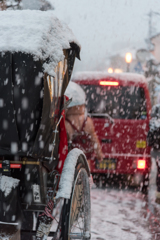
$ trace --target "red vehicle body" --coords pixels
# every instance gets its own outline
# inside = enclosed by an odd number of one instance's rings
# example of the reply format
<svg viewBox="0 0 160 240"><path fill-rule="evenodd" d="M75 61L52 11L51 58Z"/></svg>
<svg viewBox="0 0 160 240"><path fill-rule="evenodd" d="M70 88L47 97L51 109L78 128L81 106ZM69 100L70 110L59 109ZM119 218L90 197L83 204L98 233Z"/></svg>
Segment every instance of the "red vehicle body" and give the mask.
<svg viewBox="0 0 160 240"><path fill-rule="evenodd" d="M142 75L127 73L117 74L113 74L93 72L85 72L75 75L72 81L74 81L82 86L86 93L87 99L86 99L88 114L92 117L97 135L101 144L104 155L104 160L100 164L96 161L91 161L90 167L94 180L98 179L97 176L122 175L127 177L133 185L138 185L142 182L147 185L149 181L149 175L151 164L150 148L147 144L146 139L147 133L149 129L149 124L151 108L150 98L146 80Z"/></svg>

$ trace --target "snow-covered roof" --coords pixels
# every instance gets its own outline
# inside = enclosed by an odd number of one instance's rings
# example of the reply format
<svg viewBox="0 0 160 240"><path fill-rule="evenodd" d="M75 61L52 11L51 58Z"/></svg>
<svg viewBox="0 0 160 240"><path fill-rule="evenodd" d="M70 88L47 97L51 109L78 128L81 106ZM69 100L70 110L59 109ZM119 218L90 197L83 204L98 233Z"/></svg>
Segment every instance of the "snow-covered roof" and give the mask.
<svg viewBox="0 0 160 240"><path fill-rule="evenodd" d="M76 80L74 81L81 80L99 80L101 79L112 78L126 81L141 82L146 82L146 80L144 76L139 74L131 73L114 73L102 72L98 72L95 71L91 72L76 72L73 77L72 80Z"/></svg>
<svg viewBox="0 0 160 240"><path fill-rule="evenodd" d="M18 10L14 11L0 11L0 52L10 51L11 52L21 52L33 54L35 57L44 61L49 58L49 63L43 63L44 71L50 73L48 74L54 75L54 70L56 66L59 61L63 60L64 56L63 53L63 49L67 49L70 48L70 43L73 42L79 45L77 41L72 32L65 23L61 22L58 18L54 16L54 11L47 11L47 12L36 10Z"/></svg>
<svg viewBox="0 0 160 240"><path fill-rule="evenodd" d="M115 51L110 55L113 56L119 55L124 58L125 58L126 53L130 52L132 54L132 58L135 59L136 59L136 55L137 49L128 47L129 48L124 48L117 51Z"/></svg>
<svg viewBox="0 0 160 240"><path fill-rule="evenodd" d="M127 52L128 54L128 52L132 54L132 58L135 59L137 58L137 51L141 49L147 49L147 46L145 42L143 43L139 43L138 46L128 46L130 47L121 48L118 50L113 50L109 56L109 58L115 56L119 55L120 56L124 58L125 58L126 54Z"/></svg>

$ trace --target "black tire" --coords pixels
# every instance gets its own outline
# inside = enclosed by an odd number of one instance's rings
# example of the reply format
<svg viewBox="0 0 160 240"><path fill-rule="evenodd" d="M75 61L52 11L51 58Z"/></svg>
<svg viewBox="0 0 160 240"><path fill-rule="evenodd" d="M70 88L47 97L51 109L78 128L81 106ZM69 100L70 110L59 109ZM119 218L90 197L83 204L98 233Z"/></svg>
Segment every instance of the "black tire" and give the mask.
<svg viewBox="0 0 160 240"><path fill-rule="evenodd" d="M108 183L106 174L94 174L93 181L97 188L104 188L102 189L106 188L106 184Z"/></svg>
<svg viewBox="0 0 160 240"><path fill-rule="evenodd" d="M149 179L150 181L149 176L148 174L143 176L143 180L142 184L141 191L144 195L148 195L149 187Z"/></svg>
<svg viewBox="0 0 160 240"><path fill-rule="evenodd" d="M75 234L75 231L83 236L84 237L80 239L90 239L90 191L89 176L90 174L83 155L80 155L78 159L75 171L74 181L71 196L69 200L65 199L62 211L62 215L61 236L60 240L70 240L70 234ZM73 222L78 225L77 229L73 229ZM83 225L79 230L78 228L80 223L81 224ZM82 220L82 222L78 221Z"/></svg>
<svg viewBox="0 0 160 240"><path fill-rule="evenodd" d="M32 233L30 232L26 233L25 231L23 234L23 230L32 231L33 227L33 212L28 211L24 211L23 214L23 219L21 229L21 240L32 240Z"/></svg>

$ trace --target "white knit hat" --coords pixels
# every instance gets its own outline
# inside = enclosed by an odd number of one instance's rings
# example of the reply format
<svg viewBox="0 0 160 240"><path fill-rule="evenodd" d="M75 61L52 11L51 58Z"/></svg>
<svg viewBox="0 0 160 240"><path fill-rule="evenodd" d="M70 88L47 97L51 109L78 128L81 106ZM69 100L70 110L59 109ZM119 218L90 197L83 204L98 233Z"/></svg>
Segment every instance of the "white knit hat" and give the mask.
<svg viewBox="0 0 160 240"><path fill-rule="evenodd" d="M79 85L74 82L70 81L70 82L65 92L65 95L68 97L70 98L68 99L72 98L72 102L69 105L69 107L71 107L85 104L85 102L86 96L84 91Z"/></svg>

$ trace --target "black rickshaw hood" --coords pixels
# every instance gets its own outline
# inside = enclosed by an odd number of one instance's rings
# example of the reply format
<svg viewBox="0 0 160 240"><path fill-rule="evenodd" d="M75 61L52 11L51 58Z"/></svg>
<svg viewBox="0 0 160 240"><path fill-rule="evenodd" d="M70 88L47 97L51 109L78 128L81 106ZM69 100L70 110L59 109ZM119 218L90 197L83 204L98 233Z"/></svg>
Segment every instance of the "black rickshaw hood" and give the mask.
<svg viewBox="0 0 160 240"><path fill-rule="evenodd" d="M47 11L47 12L36 10L17 10L15 11L1 11L0 14L0 52L21 52L33 55L35 60L40 59L43 63L43 71L49 74L54 76L54 70L58 63L63 60L64 56L63 50L65 49L74 48L76 52L76 57L79 58L80 45L70 29L65 23L61 21L54 15L54 11Z"/></svg>
<svg viewBox="0 0 160 240"><path fill-rule="evenodd" d="M54 17L52 12L46 12L25 10L23 11L12 11L0 12L0 17L4 19L0 23L0 33L3 38L0 44L0 157L5 155L9 158L16 156L22 157L28 155L37 158L46 158L51 156L51 147L54 136L53 131L55 128L58 118L49 118L51 105L50 92L47 82L47 76L55 76L54 70L58 63L64 59L67 59L68 67L65 74L61 94L62 97L69 82L74 64L75 57L79 58L80 47L72 32L65 24L60 22L56 17ZM37 40L36 36L29 36L36 31L42 31ZM58 143L59 139L57 135L57 142L55 152L56 156L58 152ZM30 25L32 30L30 34L26 32ZM22 34L18 36L20 29L22 30ZM33 28L38 23L38 29ZM62 108L63 99L59 107ZM48 30L44 28L44 26L48 26ZM38 42L34 49L36 40ZM10 37L9 34L9 27L10 29ZM26 31L23 31L25 27ZM40 23L42 23L43 28ZM31 27L32 20L33 22Z"/></svg>

